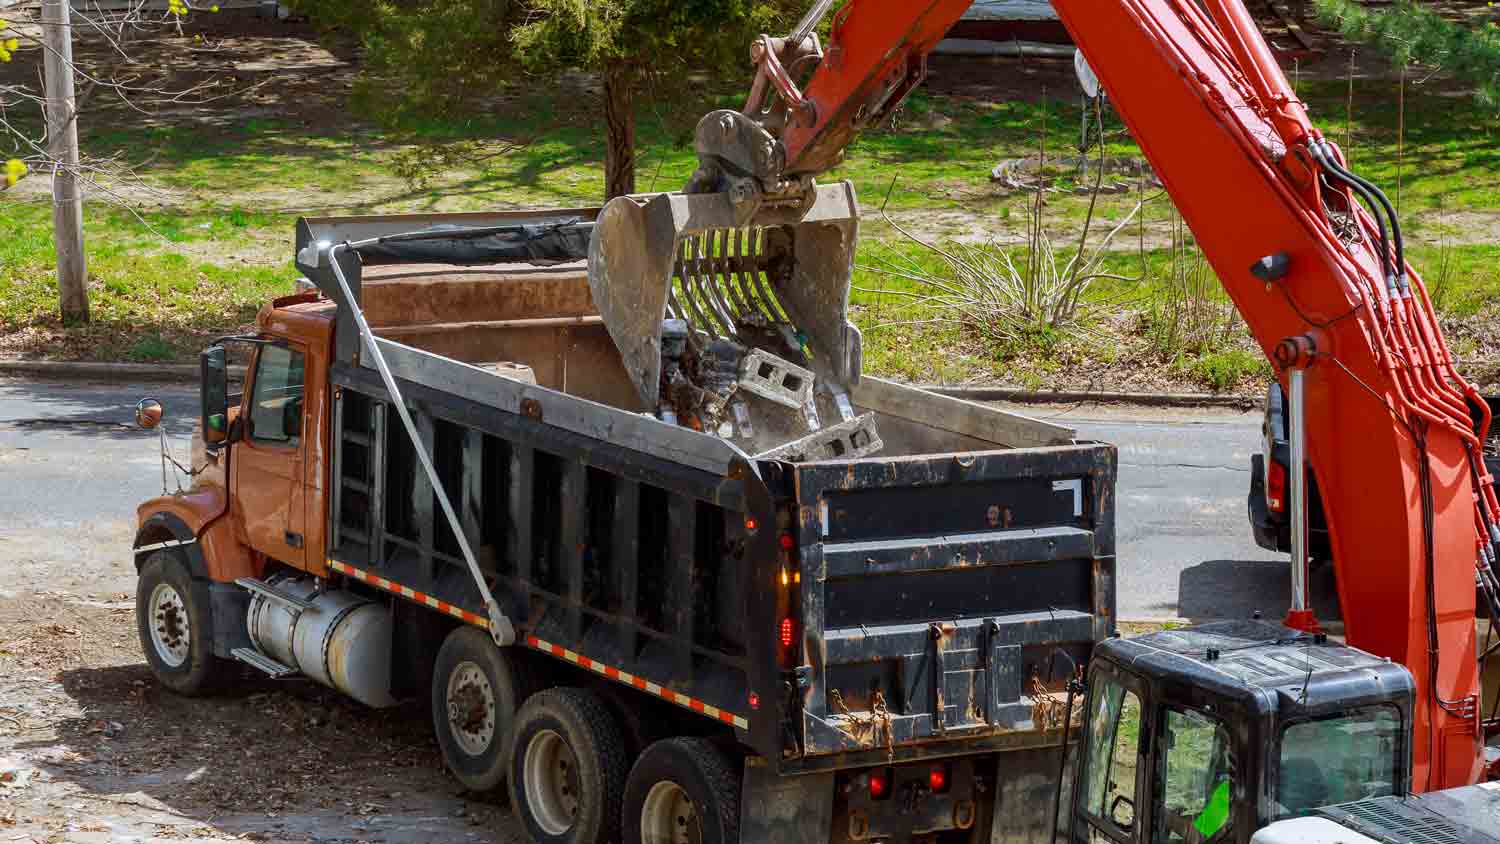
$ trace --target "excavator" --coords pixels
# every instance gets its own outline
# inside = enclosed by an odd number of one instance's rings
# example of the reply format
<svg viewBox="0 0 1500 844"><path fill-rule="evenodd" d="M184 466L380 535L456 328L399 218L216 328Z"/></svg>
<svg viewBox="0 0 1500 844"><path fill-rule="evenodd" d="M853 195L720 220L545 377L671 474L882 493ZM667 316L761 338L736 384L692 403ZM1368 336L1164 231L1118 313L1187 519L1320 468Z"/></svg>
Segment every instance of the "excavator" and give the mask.
<svg viewBox="0 0 1500 844"><path fill-rule="evenodd" d="M1482 458L1492 419L1487 402L1456 370L1425 285L1406 257L1401 222L1381 189L1351 170L1344 153L1315 126L1241 0L1053 0L1053 7L1183 217L1290 398L1293 457L1293 605L1282 624L1247 621L1103 642L1088 668L1082 764L1074 803L1074 841L1211 841L1494 841L1500 826L1500 795L1484 781L1500 774L1485 748L1498 726L1481 709L1482 662L1497 649L1476 634L1476 617L1499 618L1500 504ZM682 194L615 198L599 216L590 251L590 281L596 302L648 407L662 390L661 325L679 320L693 325L692 335L732 338L751 333L766 322L737 278L747 263L777 279L792 345L824 382L849 384L859 378L860 336L843 320L853 253L849 226L798 224L819 218L817 178L838 166L857 134L891 116L927 73L927 56L970 5L968 0L819 0L788 37L761 36L750 48L756 76L745 108L712 112L694 134L700 166ZM1306 472L1316 472L1339 589L1346 646L1329 641L1306 606ZM1382 796L1392 805L1324 812L1322 820L1286 820L1289 784L1318 781L1302 774L1342 752L1347 789L1322 787L1299 804ZM1172 812L1173 751L1196 743L1195 765L1224 773L1194 818ZM1319 743L1320 729L1345 743Z"/></svg>

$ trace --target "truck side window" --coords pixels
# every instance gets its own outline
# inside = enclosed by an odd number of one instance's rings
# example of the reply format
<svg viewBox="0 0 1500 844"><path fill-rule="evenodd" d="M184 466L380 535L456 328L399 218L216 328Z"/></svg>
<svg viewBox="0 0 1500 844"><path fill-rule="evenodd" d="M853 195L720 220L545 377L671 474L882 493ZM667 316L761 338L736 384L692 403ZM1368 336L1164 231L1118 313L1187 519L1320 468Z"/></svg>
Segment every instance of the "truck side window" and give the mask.
<svg viewBox="0 0 1500 844"><path fill-rule="evenodd" d="M249 434L252 441L295 447L300 442L304 384L304 361L302 353L285 347L268 345L261 347L258 355L250 407Z"/></svg>
<svg viewBox="0 0 1500 844"><path fill-rule="evenodd" d="M1217 719L1198 711L1172 709L1166 712L1164 727L1158 743L1157 786L1158 811L1153 839L1156 844L1200 844L1221 838L1232 825L1231 807L1234 789L1234 770L1229 734Z"/></svg>
<svg viewBox="0 0 1500 844"><path fill-rule="evenodd" d="M1129 834L1133 829L1135 821L1136 776L1138 761L1142 709L1138 697L1112 680L1105 678L1093 705L1085 784L1084 810L1119 832Z"/></svg>
<svg viewBox="0 0 1500 844"><path fill-rule="evenodd" d="M1275 815L1277 819L1302 815L1316 807L1396 794L1401 785L1397 776L1404 732L1400 712L1391 706L1365 708L1333 717L1295 723L1285 729L1281 739Z"/></svg>

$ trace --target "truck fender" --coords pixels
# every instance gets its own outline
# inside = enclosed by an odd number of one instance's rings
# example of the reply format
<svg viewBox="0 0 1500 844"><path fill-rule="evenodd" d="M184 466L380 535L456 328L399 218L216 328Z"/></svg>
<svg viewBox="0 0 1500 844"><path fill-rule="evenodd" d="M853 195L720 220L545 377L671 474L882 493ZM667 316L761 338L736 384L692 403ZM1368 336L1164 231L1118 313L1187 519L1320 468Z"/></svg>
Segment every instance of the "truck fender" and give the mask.
<svg viewBox="0 0 1500 844"><path fill-rule="evenodd" d="M235 536L231 520L220 519L227 509L227 500L222 488L207 486L182 494L152 498L137 508L139 526L134 544L137 570L154 550L172 546L180 551L194 578L221 583L231 583L239 577L258 577L258 570L249 549Z"/></svg>
<svg viewBox="0 0 1500 844"><path fill-rule="evenodd" d="M164 497L145 502L138 510L139 526L134 543L135 564L138 571L152 553L166 548L176 551L189 569L198 598L210 606L210 633L215 656L228 659L235 648L251 646L244 620L248 607L249 593L232 583L234 577L252 575L250 556L228 533L222 520L212 520L224 510L222 506L209 518L200 520L192 518L203 513L189 495ZM209 492L198 497L222 500L222 496ZM230 574L228 581L213 574ZM208 558L217 564L210 569Z"/></svg>
<svg viewBox="0 0 1500 844"><path fill-rule="evenodd" d="M180 554L195 579L207 579L207 569L196 534L183 519L175 513L158 510L141 520L134 542L135 564L138 572L153 552L165 548L172 548Z"/></svg>

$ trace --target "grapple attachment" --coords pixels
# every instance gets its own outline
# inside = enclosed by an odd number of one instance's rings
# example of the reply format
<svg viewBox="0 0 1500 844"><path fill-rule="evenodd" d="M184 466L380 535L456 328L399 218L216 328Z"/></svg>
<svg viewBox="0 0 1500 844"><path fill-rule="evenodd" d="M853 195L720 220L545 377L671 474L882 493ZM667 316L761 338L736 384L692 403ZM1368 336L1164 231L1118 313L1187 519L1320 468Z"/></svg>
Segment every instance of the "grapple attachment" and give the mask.
<svg viewBox="0 0 1500 844"><path fill-rule="evenodd" d="M810 203L762 206L748 223L739 223L729 194L671 194L613 199L598 216L590 245L589 278L593 299L623 358L628 372L646 406L671 411L683 389L719 394L721 410L736 391L780 405L813 404L809 372L835 395L857 384L860 370L860 334L848 319L848 302L859 215L852 186L843 183L817 187ZM680 382L678 359L694 362L692 387Z"/></svg>

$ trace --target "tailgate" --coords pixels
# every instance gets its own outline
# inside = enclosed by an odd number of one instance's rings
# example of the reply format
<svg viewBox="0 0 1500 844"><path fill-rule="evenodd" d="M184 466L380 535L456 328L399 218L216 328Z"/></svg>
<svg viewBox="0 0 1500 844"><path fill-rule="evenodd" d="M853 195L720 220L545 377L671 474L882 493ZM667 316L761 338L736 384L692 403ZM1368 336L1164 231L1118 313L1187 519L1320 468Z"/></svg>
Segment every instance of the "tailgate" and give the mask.
<svg viewBox="0 0 1500 844"><path fill-rule="evenodd" d="M1049 704L1033 691L1060 689L1097 640L1113 630L1114 493L1116 453L1112 445L1089 444L965 454L795 465L801 580L803 750L808 756L882 747L892 754L898 745L1020 731L1045 731L1043 709Z"/></svg>

